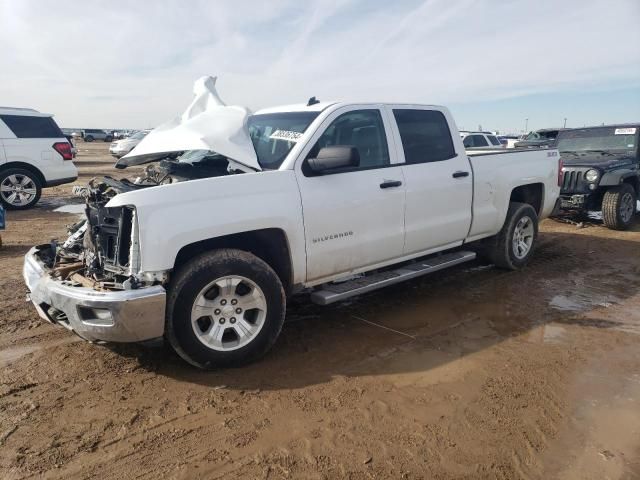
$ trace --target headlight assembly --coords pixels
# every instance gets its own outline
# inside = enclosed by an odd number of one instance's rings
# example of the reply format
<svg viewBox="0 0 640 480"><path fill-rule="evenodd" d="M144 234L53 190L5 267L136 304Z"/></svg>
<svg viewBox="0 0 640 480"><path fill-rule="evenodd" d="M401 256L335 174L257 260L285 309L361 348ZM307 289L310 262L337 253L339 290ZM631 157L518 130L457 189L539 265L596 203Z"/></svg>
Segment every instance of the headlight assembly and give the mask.
<svg viewBox="0 0 640 480"><path fill-rule="evenodd" d="M592 183L597 181L599 177L599 173L598 171L594 169L589 169L585 174L585 178L588 182Z"/></svg>

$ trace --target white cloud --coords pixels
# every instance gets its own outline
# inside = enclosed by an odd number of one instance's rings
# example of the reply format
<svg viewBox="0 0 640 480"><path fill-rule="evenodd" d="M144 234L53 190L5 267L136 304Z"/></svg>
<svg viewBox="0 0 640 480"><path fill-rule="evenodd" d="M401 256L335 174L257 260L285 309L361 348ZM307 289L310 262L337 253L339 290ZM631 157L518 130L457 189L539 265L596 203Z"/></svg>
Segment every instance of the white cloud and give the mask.
<svg viewBox="0 0 640 480"><path fill-rule="evenodd" d="M189 102L193 80L204 74L219 75L219 91L226 101L255 107L303 101L313 94L323 99L388 100L445 103L509 97L537 93L640 85L640 3L636 0L607 1L595 0L536 1L518 0L444 0L380 2L367 0L269 1L195 1L133 2L0 0L0 44L3 48L0 76L0 104L28 106L55 113L62 126L152 126L176 114Z"/></svg>

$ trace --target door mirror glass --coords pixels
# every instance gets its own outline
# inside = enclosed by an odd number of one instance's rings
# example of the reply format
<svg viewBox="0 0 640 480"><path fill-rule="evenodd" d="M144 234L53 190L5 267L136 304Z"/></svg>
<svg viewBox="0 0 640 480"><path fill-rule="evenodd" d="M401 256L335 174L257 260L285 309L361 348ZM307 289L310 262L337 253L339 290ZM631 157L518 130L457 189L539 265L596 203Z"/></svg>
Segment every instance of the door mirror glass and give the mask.
<svg viewBox="0 0 640 480"><path fill-rule="evenodd" d="M321 148L315 158L309 158L307 162L311 171L318 174L331 170L346 168L355 168L359 166L360 162L360 156L357 148L349 145L338 145L334 146L329 146Z"/></svg>

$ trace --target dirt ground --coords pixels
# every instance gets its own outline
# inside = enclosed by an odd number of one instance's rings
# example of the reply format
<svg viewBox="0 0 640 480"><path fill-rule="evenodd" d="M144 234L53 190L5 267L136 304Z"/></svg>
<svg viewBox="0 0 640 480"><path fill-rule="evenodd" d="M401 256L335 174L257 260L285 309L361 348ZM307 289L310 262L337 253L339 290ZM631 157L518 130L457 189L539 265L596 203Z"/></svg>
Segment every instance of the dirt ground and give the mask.
<svg viewBox="0 0 640 480"><path fill-rule="evenodd" d="M310 305L302 298L292 300L283 333L272 352L260 362L244 368L206 372L194 370L164 346L94 345L80 340L62 328L43 323L26 299L21 273L22 257L31 245L64 237L64 225L74 222L74 215L52 211L63 203L74 202L68 185L45 191L40 205L27 212L9 212L0 266L0 479L264 478L593 479L640 479L640 217L633 232L611 232L592 220L577 225L551 220L542 223L539 248L533 264L521 272L506 272L477 263L387 289L327 308ZM80 185L95 175L115 173L105 143L79 144Z"/></svg>

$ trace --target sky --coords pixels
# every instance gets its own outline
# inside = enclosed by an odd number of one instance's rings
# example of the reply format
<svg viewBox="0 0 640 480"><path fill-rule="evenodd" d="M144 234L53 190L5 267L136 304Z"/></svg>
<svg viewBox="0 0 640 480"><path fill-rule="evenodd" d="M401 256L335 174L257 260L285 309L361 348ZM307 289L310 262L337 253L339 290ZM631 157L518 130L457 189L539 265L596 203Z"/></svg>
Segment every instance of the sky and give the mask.
<svg viewBox="0 0 640 480"><path fill-rule="evenodd" d="M388 101L446 105L452 110L459 128L516 132L565 124L569 127L640 120L640 0L336 0L132 1L0 0L0 105L33 108L53 114L61 127L98 128L149 128L180 114L191 101L193 82L203 75L218 76L218 93L227 104L244 105L253 110L269 106L304 102L313 95L324 101Z"/></svg>

